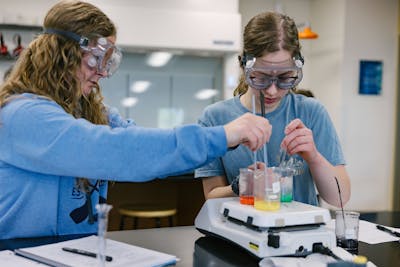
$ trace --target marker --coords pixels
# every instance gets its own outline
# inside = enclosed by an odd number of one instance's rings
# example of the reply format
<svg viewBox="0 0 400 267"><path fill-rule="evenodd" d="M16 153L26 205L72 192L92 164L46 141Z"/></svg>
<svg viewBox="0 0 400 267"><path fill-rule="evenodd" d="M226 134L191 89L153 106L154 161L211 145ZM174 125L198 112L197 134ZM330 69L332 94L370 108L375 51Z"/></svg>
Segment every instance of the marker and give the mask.
<svg viewBox="0 0 400 267"><path fill-rule="evenodd" d="M400 233L392 230L386 227L381 225L377 225L376 227L380 230L388 233L397 237L400 237Z"/></svg>
<svg viewBox="0 0 400 267"><path fill-rule="evenodd" d="M95 253L80 249L66 247L62 247L62 250L65 251L81 255L97 258L97 254ZM112 261L112 257L110 256L105 256L105 260L109 262Z"/></svg>

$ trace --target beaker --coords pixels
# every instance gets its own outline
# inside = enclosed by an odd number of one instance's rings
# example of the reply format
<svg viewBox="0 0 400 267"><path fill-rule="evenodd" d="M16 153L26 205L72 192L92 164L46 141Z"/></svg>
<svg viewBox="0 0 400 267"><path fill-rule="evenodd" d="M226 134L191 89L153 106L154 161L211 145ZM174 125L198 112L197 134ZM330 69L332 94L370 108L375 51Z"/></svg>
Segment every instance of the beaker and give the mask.
<svg viewBox="0 0 400 267"><path fill-rule="evenodd" d="M240 168L239 185L239 196L240 202L241 204L252 205L254 204L253 185L253 172L251 169L245 168Z"/></svg>
<svg viewBox="0 0 400 267"><path fill-rule="evenodd" d="M275 171L279 171L281 175L280 180L281 192L281 196L280 198L281 202L291 202L293 199L293 177L295 173L295 169L287 167L280 167Z"/></svg>
<svg viewBox="0 0 400 267"><path fill-rule="evenodd" d="M359 241L358 243L359 229L359 219L360 213L352 211L345 211L337 210L335 218L335 231L337 243L337 246L342 248L353 254L358 254L358 249Z"/></svg>
<svg viewBox="0 0 400 267"><path fill-rule="evenodd" d="M272 168L267 168L266 170L262 170L258 169L254 171L254 187L253 191L254 197L254 207L259 210L272 211L280 209L280 173L276 171Z"/></svg>

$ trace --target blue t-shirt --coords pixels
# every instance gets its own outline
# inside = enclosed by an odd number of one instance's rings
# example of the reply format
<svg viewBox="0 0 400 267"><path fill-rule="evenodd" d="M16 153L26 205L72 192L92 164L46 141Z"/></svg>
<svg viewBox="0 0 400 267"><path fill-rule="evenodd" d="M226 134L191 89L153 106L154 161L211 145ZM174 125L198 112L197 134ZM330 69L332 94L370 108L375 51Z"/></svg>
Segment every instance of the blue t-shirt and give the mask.
<svg viewBox="0 0 400 267"><path fill-rule="evenodd" d="M345 162L340 143L333 125L325 108L314 98L308 97L298 94L289 93L284 97L279 105L276 109L265 116L269 121L272 126L272 134L269 141L266 146L267 150L267 157L268 166L279 166L280 145L284 137L284 130L287 124L296 118L301 119L305 126L313 131L313 135L316 146L320 153L333 165L338 165L345 164ZM239 174L239 169L248 167L254 163L254 153L245 146L241 145L236 149L228 151L225 155L200 168L196 169L195 174L196 178L215 176L226 176L228 183L231 183ZM241 104L239 96L213 104L207 107L199 120L200 124L207 127L219 125L223 125L250 111ZM318 205L317 201L314 182L307 164L303 159L304 168L302 174L295 176L293 188L294 200L314 205ZM257 161L264 162L264 149L259 149L256 154ZM297 154L296 158L302 160Z"/></svg>
<svg viewBox="0 0 400 267"><path fill-rule="evenodd" d="M227 149L226 135L222 126L205 128L196 124L183 126L172 129L153 129L136 126L132 121L122 119L114 109L108 109L109 125L95 125L84 119L77 119L67 113L55 102L33 94L24 94L17 97L0 109L0 239L73 234L93 233L97 232L97 226L95 205L106 201L107 191L107 180L128 181L139 182L190 171L224 154ZM89 194L83 193L75 187L76 177L85 177L90 179Z"/></svg>

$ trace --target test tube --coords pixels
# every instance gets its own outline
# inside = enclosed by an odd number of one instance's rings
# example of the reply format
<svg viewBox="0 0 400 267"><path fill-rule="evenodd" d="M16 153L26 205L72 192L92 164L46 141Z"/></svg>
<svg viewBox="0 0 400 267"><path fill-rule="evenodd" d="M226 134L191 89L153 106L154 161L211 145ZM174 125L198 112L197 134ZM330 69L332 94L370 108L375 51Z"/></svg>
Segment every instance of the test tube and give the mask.
<svg viewBox="0 0 400 267"><path fill-rule="evenodd" d="M102 204L96 204L96 208L98 215L98 262L100 267L105 267L106 255L106 237L108 221L108 216L110 209L111 211L112 206L104 203Z"/></svg>

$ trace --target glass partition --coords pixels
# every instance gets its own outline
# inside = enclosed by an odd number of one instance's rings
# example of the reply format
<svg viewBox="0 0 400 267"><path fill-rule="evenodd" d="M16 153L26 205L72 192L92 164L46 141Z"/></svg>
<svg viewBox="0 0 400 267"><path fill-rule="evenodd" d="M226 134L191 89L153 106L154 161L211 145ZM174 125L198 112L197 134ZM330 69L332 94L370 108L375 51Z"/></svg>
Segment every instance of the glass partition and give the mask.
<svg viewBox="0 0 400 267"><path fill-rule="evenodd" d="M124 53L124 57L120 68L115 75L108 79L102 79L101 84L106 103L111 106L116 107L124 117L134 119L139 126L167 128L190 123L196 123L204 108L208 105L222 99L222 58L216 57L207 57L187 55L173 55L166 65L158 67L152 67L147 64L150 54L140 53Z"/></svg>

